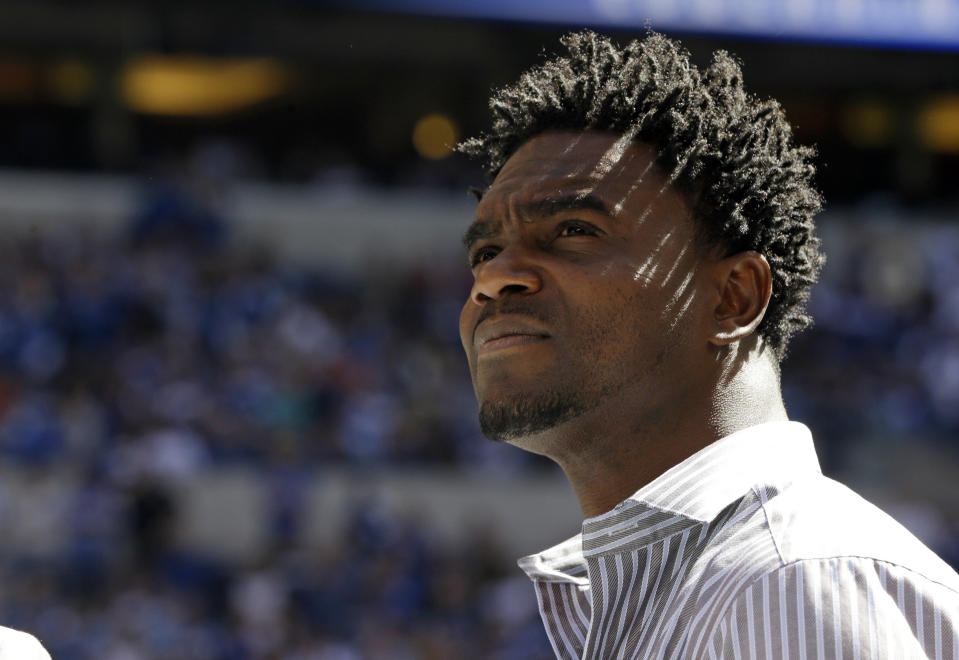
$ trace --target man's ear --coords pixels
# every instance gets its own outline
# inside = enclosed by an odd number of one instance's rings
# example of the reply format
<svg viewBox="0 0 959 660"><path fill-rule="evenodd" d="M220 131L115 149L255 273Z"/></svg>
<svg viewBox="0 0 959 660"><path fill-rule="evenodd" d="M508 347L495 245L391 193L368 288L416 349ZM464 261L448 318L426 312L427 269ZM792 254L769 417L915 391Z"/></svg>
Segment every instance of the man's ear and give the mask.
<svg viewBox="0 0 959 660"><path fill-rule="evenodd" d="M712 326L709 342L717 346L724 346L740 340L753 333L763 319L772 294L772 280L771 269L765 257L754 251L745 251L720 260L712 266L718 302L713 311Z"/></svg>

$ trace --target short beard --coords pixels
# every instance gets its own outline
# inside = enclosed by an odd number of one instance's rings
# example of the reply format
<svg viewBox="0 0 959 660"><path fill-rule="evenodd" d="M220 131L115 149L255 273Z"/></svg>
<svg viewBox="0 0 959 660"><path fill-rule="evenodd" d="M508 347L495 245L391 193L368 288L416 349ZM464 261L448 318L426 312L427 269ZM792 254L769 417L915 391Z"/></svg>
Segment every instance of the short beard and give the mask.
<svg viewBox="0 0 959 660"><path fill-rule="evenodd" d="M479 411L479 418L481 433L491 440L508 442L543 431L551 429L579 416L593 407L581 398L565 393L551 392L534 399L526 398L504 402L483 402Z"/></svg>

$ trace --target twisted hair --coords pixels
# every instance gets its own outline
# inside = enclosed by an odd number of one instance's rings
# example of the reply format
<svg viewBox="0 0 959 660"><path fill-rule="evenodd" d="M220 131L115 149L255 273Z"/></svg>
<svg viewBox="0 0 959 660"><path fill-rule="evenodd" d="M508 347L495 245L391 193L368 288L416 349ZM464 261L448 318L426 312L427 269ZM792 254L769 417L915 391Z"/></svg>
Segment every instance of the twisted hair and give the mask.
<svg viewBox="0 0 959 660"><path fill-rule="evenodd" d="M824 261L814 232L813 219L823 203L812 182L814 149L792 143L792 132L780 105L774 100L760 100L745 91L739 64L725 51L715 52L710 66L701 73L689 60L689 54L676 42L654 32L621 48L602 35L587 31L565 35L560 41L569 51L568 57L554 57L524 73L516 83L494 91L489 104L494 118L490 131L459 144L458 151L484 159L487 178L492 181L510 156L526 141L545 130L610 130L655 147L658 164L674 186L688 194L703 239L731 254L752 249L765 256L772 269L773 293L759 332L781 360L790 336L812 323L804 307Z"/></svg>

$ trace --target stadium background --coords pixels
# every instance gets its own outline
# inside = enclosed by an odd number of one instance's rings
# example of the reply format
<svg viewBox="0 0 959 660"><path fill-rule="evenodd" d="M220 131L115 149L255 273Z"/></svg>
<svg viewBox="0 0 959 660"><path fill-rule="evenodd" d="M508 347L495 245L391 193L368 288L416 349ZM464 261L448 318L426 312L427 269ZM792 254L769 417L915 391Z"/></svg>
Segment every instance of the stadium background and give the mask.
<svg viewBox="0 0 959 660"><path fill-rule="evenodd" d="M0 13L0 624L35 632L58 660L452 658L549 658L531 588L512 560L576 532L579 510L561 474L547 462L480 438L456 318L470 279L457 238L473 214L466 187L483 182L477 165L447 153L450 142L485 128L489 87L508 83L570 28L591 24L626 39L642 35L645 22L683 40L700 65L719 47L738 54L751 89L782 101L801 141L818 145L827 207L819 227L830 260L810 304L818 325L795 340L783 373L789 413L813 429L824 470L879 503L954 565L959 558L959 216L959 2L614 0L515 3L246 1L86 2L7 0Z"/></svg>

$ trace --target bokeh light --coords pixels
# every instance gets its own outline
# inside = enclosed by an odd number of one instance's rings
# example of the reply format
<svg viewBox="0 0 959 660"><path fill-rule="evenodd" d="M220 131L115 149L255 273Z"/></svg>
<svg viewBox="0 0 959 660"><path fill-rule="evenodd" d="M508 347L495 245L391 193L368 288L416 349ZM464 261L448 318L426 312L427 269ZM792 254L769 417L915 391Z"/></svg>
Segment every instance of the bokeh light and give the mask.
<svg viewBox="0 0 959 660"><path fill-rule="evenodd" d="M444 114L433 113L420 118L415 124L412 138L414 146L418 153L425 158L437 160L450 156L453 148L458 140L458 130L453 120Z"/></svg>

